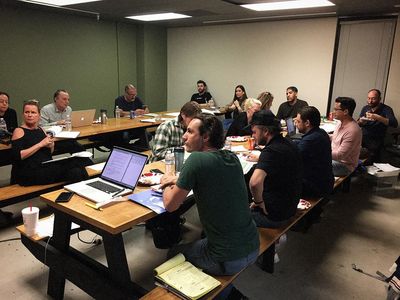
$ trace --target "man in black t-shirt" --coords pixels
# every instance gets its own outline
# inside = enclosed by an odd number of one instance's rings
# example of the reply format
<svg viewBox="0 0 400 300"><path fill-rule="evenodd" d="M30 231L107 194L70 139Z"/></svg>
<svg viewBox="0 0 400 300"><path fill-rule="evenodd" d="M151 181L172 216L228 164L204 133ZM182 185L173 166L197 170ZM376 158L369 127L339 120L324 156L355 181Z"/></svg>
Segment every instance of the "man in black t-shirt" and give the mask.
<svg viewBox="0 0 400 300"><path fill-rule="evenodd" d="M293 86L289 86L286 91L286 95L287 101L281 104L279 107L276 117L281 120L281 119L285 120L290 117L295 118L299 112L303 107L308 106L308 103L306 101L298 99L297 97L298 89Z"/></svg>
<svg viewBox="0 0 400 300"><path fill-rule="evenodd" d="M198 93L193 94L191 97L191 101L194 101L200 104L204 104L213 98L209 92L207 92L207 84L202 80L198 80L197 83L197 87Z"/></svg>
<svg viewBox="0 0 400 300"><path fill-rule="evenodd" d="M284 226L296 212L302 188L302 158L295 144L288 139L281 136L280 131L280 121L267 111L261 111L254 114L251 124L253 135L257 144L266 146L261 153L253 174L250 180L250 189L254 199L251 204L252 214L257 226L275 228Z"/></svg>

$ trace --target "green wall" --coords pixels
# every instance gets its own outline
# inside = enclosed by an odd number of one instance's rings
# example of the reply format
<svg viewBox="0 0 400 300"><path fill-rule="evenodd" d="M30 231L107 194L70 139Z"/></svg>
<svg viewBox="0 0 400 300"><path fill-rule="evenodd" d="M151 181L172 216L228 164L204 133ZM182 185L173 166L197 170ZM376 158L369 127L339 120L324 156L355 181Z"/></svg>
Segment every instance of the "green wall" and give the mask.
<svg viewBox="0 0 400 300"><path fill-rule="evenodd" d="M84 17L59 13L52 13L45 11L21 9L1 9L0 14L0 89L9 93L11 97L11 106L15 108L19 114L19 121L23 100L35 98L40 100L42 106L51 102L54 91L60 87L70 91L71 105L74 110L92 108L107 108L111 114L114 99L123 92L124 85L129 83L138 84L138 92L146 100L147 95L152 99L148 102L153 111L166 108L166 30L161 27L155 27L150 30L140 30L146 33L146 42L137 43L138 25L100 20L90 17ZM146 51L154 39L159 49L145 54L137 51ZM137 66L138 56L143 59L144 71ZM141 91L141 85L150 87L158 92ZM153 69L157 69L157 76L153 75ZM153 65L160 63L165 65L159 66Z"/></svg>

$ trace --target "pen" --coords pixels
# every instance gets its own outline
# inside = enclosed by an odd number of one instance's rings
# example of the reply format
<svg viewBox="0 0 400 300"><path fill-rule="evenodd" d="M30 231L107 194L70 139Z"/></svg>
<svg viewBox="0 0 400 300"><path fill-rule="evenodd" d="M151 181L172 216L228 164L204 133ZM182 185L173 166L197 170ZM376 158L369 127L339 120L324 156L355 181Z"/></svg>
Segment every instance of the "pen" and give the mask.
<svg viewBox="0 0 400 300"><path fill-rule="evenodd" d="M103 209L102 208L98 208L96 205L86 202L85 201L85 205L94 209L101 211L103 211Z"/></svg>

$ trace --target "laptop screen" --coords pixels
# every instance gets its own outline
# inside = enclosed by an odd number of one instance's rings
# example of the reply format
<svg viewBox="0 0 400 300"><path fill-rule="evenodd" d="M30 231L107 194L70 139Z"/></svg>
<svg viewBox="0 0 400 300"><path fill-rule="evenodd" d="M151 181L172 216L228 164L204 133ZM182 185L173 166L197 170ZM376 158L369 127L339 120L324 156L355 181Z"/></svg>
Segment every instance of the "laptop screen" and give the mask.
<svg viewBox="0 0 400 300"><path fill-rule="evenodd" d="M294 123L293 118L287 118L286 120L287 130L289 135L292 134L293 134L297 131L296 130Z"/></svg>
<svg viewBox="0 0 400 300"><path fill-rule="evenodd" d="M147 155L142 154L126 149L114 147L106 163L102 173L101 178L123 186L132 189L134 189L142 173L144 167L147 161Z"/></svg>

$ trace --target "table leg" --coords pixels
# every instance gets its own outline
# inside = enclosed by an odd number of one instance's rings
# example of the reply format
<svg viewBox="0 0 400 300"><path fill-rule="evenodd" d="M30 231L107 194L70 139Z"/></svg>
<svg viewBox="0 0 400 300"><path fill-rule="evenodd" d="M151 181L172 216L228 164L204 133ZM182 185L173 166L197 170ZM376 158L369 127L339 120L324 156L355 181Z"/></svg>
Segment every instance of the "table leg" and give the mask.
<svg viewBox="0 0 400 300"><path fill-rule="evenodd" d="M68 251L69 246L70 242L71 226L71 221L62 214L55 214L54 223L53 235L52 240L52 244L60 251L64 252ZM50 268L49 274L48 287L47 294L56 299L63 299L64 295L65 285L65 278L61 274L57 273L54 269Z"/></svg>
<svg viewBox="0 0 400 300"><path fill-rule="evenodd" d="M124 285L131 282L129 269L124 246L123 238L121 233L116 235L107 234L103 235L104 248L106 256L109 271L112 279L119 284Z"/></svg>

